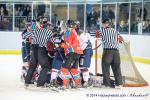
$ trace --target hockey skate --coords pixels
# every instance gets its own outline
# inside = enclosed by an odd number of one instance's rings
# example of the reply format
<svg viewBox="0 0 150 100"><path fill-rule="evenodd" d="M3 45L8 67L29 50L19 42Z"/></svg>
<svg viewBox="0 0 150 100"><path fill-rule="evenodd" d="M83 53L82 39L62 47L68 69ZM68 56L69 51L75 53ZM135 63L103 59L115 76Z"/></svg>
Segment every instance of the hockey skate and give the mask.
<svg viewBox="0 0 150 100"><path fill-rule="evenodd" d="M29 86L30 85L26 83L24 84L25 88L28 88Z"/></svg>
<svg viewBox="0 0 150 100"><path fill-rule="evenodd" d="M54 79L49 83L45 83L45 87L47 87L51 90L57 92L59 92L59 89L57 87L56 79Z"/></svg>
<svg viewBox="0 0 150 100"><path fill-rule="evenodd" d="M69 87L64 85L62 86L61 86L56 87L60 90L64 91L68 89L69 89Z"/></svg>
<svg viewBox="0 0 150 100"><path fill-rule="evenodd" d="M88 82L84 82L82 86L83 88L87 88L89 86Z"/></svg>
<svg viewBox="0 0 150 100"><path fill-rule="evenodd" d="M25 80L25 74L22 74L20 78L23 83Z"/></svg>
<svg viewBox="0 0 150 100"><path fill-rule="evenodd" d="M55 87L56 89L57 86L56 79L54 79L50 82L49 87L54 88Z"/></svg>

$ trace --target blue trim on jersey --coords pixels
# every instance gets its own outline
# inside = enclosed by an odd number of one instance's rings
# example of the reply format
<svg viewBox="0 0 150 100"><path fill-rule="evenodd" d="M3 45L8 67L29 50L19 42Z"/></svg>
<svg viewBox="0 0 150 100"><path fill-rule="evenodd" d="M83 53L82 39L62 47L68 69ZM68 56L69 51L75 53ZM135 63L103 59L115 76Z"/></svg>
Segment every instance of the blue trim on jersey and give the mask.
<svg viewBox="0 0 150 100"><path fill-rule="evenodd" d="M32 26L32 30L35 30L36 28L36 23L33 23Z"/></svg>
<svg viewBox="0 0 150 100"><path fill-rule="evenodd" d="M65 33L66 37L69 37L70 33L70 31L68 29Z"/></svg>
<svg viewBox="0 0 150 100"><path fill-rule="evenodd" d="M73 48L72 47L68 49L69 53L72 52L73 52Z"/></svg>

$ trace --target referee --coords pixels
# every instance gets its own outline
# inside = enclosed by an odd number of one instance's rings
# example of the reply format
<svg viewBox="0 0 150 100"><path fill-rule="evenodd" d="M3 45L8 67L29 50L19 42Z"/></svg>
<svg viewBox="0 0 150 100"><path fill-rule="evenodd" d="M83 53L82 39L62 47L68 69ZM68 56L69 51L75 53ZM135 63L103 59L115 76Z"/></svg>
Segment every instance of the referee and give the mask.
<svg viewBox="0 0 150 100"><path fill-rule="evenodd" d="M118 32L113 28L112 28L110 24L109 19L104 19L102 23L103 23L103 25L100 29L100 30L99 34L102 40L103 51L102 60L102 72L104 77L103 79L103 83L105 87L112 87L110 80L110 66L111 66L115 79L115 83L116 87L122 87L120 86L124 83L122 83L122 76L120 66L120 61L119 46L119 42L118 37L120 37Z"/></svg>
<svg viewBox="0 0 150 100"><path fill-rule="evenodd" d="M45 83L47 79L47 74L48 70L50 67L50 61L48 59L48 53L46 49L46 45L48 40L54 41L53 40L52 35L53 35L51 30L47 30L46 28L42 27L41 28L32 32L27 32L22 36L25 38L31 37L32 38L31 53L31 59L30 59L31 61L29 69L25 78L25 86L29 86L30 83L31 85L31 80L34 72L37 66L37 64L40 64L42 68L42 69L39 76L37 83L37 87L44 86Z"/></svg>

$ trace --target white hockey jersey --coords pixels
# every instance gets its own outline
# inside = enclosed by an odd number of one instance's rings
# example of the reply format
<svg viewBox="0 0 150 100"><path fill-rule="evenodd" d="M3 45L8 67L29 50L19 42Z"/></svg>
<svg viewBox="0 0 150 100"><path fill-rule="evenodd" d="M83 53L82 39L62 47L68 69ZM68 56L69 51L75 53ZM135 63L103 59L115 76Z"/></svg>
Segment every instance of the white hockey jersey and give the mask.
<svg viewBox="0 0 150 100"><path fill-rule="evenodd" d="M89 41L91 42L90 39L91 37L89 33L83 33L81 34L79 39L80 43L82 49L85 50L88 45Z"/></svg>

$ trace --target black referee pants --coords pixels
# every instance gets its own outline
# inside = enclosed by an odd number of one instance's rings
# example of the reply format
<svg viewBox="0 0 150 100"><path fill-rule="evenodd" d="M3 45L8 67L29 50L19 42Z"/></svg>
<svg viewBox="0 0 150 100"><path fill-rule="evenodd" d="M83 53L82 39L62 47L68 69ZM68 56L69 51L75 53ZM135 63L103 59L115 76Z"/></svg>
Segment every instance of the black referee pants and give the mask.
<svg viewBox="0 0 150 100"><path fill-rule="evenodd" d="M38 45L32 45L31 48L31 54L30 65L29 69L27 73L27 75L25 79L25 83L30 84L31 82L32 77L35 70L37 66L37 64L40 64L42 68L42 69L39 76L37 83L37 86L43 86L45 83L47 79L47 74L48 70L50 67L50 62L48 58L48 54L45 47L38 47Z"/></svg>
<svg viewBox="0 0 150 100"><path fill-rule="evenodd" d="M105 86L111 86L110 79L110 66L111 66L114 76L116 85L119 86L117 85L122 85L122 76L120 66L120 55L118 50L105 50L103 51L102 60L102 71L104 78L103 77L103 82Z"/></svg>

